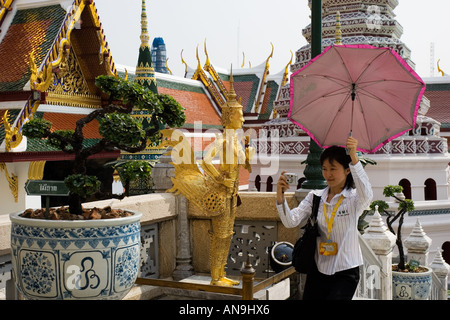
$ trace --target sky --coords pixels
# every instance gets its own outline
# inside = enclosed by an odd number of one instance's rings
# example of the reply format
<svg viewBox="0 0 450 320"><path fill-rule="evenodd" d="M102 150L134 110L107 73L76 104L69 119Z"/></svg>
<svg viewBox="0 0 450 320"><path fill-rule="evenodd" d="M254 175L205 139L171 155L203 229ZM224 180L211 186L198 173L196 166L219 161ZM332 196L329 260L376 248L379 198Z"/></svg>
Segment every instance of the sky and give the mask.
<svg viewBox="0 0 450 320"><path fill-rule="evenodd" d="M175 76L184 76L185 69L180 57L182 49L184 59L191 68L197 68L196 48L199 44L199 56L202 66L205 62L204 45L205 39L211 63L217 68L241 67L245 53L245 67L259 65L265 62L271 52L271 42L274 47L273 58L269 60L271 73L275 74L284 69L289 62L291 55L290 50L294 53L307 43L302 34L302 30L310 23L308 0L146 0L150 39L161 37L165 40L169 67ZM398 0L399 4L394 11L397 20L404 29L401 39L412 52L411 56L416 65L416 72L422 77L431 77L431 45L434 44L434 76L440 76L435 63L440 59L440 68L450 75L450 18L450 0ZM117 65L136 66L140 41L140 30L141 0L97 0L95 1L114 61Z"/></svg>

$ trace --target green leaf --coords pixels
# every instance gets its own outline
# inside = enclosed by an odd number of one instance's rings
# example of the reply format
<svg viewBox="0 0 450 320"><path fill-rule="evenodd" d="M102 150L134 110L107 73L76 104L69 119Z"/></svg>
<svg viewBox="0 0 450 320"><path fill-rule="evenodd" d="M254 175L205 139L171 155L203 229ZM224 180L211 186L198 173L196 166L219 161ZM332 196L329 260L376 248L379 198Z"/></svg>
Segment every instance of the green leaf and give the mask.
<svg viewBox="0 0 450 320"><path fill-rule="evenodd" d="M383 212L390 208L387 202L382 200L374 200L370 205L370 209L373 211L375 211L375 207L378 206L378 210L379 212Z"/></svg>
<svg viewBox="0 0 450 320"><path fill-rule="evenodd" d="M87 198L96 192L100 189L101 183L96 176L90 176L79 174L74 174L66 177L64 181L69 190L71 194L76 194L83 198Z"/></svg>
<svg viewBox="0 0 450 320"><path fill-rule="evenodd" d="M29 138L46 138L50 132L52 125L50 122L44 119L39 118L35 118L25 123L22 128L22 134L28 137Z"/></svg>
<svg viewBox="0 0 450 320"><path fill-rule="evenodd" d="M385 186L383 191L383 195L387 197L393 197L395 193L400 193L403 191L403 187L398 185L387 185L389 186Z"/></svg>
<svg viewBox="0 0 450 320"><path fill-rule="evenodd" d="M107 114L103 117L99 119L99 132L102 136L110 141L119 145L123 145L131 147L135 147L140 145L141 141L145 136L145 132L142 128L142 125L139 121L128 114L114 112L114 113Z"/></svg>

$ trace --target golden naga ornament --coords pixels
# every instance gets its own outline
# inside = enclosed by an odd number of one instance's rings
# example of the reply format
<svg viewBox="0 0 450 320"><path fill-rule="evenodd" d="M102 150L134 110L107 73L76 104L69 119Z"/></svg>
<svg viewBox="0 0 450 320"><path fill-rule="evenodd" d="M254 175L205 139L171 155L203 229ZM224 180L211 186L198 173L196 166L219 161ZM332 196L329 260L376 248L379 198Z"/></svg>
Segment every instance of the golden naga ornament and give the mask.
<svg viewBox="0 0 450 320"><path fill-rule="evenodd" d="M225 268L233 232L236 209L238 205L239 173L241 165L251 173L251 159L254 153L254 148L248 146L249 138L242 135L243 114L242 106L237 100L233 85L233 77L231 72L230 79L230 89L227 94L227 100L222 106L222 124L225 130L222 134L217 134L216 138L203 159L197 163L192 146L184 135L179 130L163 130L163 135L171 140L165 140L162 145L173 147L167 154L171 154L176 176L172 178L173 186L168 192L181 193L192 203L201 209L205 216L211 219L211 229L209 233L211 237L210 256L211 284L221 286L231 286L239 284L239 281L235 281L226 277ZM211 162L218 156L221 161L217 167Z"/></svg>

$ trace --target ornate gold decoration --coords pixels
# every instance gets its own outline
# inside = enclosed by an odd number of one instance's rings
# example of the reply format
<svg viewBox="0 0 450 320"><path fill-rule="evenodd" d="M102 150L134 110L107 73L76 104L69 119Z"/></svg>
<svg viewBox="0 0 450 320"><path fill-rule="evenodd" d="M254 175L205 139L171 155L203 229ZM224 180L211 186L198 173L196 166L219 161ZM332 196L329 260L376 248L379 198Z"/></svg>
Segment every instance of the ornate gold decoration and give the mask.
<svg viewBox="0 0 450 320"><path fill-rule="evenodd" d="M48 104L66 106L80 107L89 108L98 108L101 104L101 98L97 96L93 95L76 94L61 92L63 93L49 92L48 93L46 100Z"/></svg>
<svg viewBox="0 0 450 320"><path fill-rule="evenodd" d="M262 97L265 92L265 90L267 83L267 77L269 74L269 59L273 57L274 47L272 43L270 43L272 48L271 53L267 59L266 58L266 63L264 72L259 91L257 96L255 99L255 111L253 112L259 113L261 105L262 105Z"/></svg>
<svg viewBox="0 0 450 320"><path fill-rule="evenodd" d="M187 66L187 63L184 61L183 56L183 52L184 50L182 49L180 54L181 58L181 62L185 65L185 77L187 73L188 64Z"/></svg>
<svg viewBox="0 0 450 320"><path fill-rule="evenodd" d="M0 21L2 21L6 15L9 10L11 10L11 7L13 0L0 0Z"/></svg>
<svg viewBox="0 0 450 320"><path fill-rule="evenodd" d="M440 72L444 78L445 75L445 72L441 69L439 63L440 63L440 59L439 58L437 64L438 70L438 72Z"/></svg>
<svg viewBox="0 0 450 320"><path fill-rule="evenodd" d="M4 171L5 173L6 178L9 184L9 187L14 197L15 202L17 203L18 201L18 177L14 174L12 174L10 178L7 168L6 163L0 163L0 171Z"/></svg>
<svg viewBox="0 0 450 320"><path fill-rule="evenodd" d="M17 147L21 142L23 138L21 134L19 133L19 129L16 127L12 127L8 120L8 115L9 111L8 110L4 113L3 117L3 121L5 134L5 139L4 137L6 152L10 152L13 148Z"/></svg>
<svg viewBox="0 0 450 320"><path fill-rule="evenodd" d="M168 62L169 58L167 58L166 61L166 68L170 75L171 74L172 75L173 74L171 70L168 65Z"/></svg>
<svg viewBox="0 0 450 320"><path fill-rule="evenodd" d="M80 0L75 0L72 5L66 16L65 23L61 28L58 35L45 60L40 68L36 65L33 53L30 54L30 67L31 71L30 82L30 87L32 91L37 91L44 92L48 90L53 80L53 72L57 70L66 59L70 51L70 40L71 34L83 11L88 9L90 15L93 20L93 28L97 29L98 38L100 43L101 64L105 64L105 70L108 75L118 75L113 62L103 29L94 3L92 1ZM40 103L40 100L33 100L31 96L17 122L16 127L21 128L24 123L33 117ZM92 97L88 97L87 101L80 103L85 97L82 95L75 100L78 100L76 106L85 106L91 102ZM64 95L60 104L68 102ZM50 98L53 103L57 103L55 96Z"/></svg>
<svg viewBox="0 0 450 320"><path fill-rule="evenodd" d="M52 72L53 74L52 68L50 65L46 65L43 69L42 71L39 71L37 66L35 62L35 58L33 52L31 52L30 55L30 69L31 73L30 80L30 86L31 90L38 91L45 91L51 83L52 79Z"/></svg>
<svg viewBox="0 0 450 320"><path fill-rule="evenodd" d="M203 67L205 71L209 72L213 79L219 88L222 94L226 97L228 93L228 92L223 83L221 78L219 76L214 68L210 62L209 57L207 50L206 44L206 40L205 38L204 46L204 50L206 57L206 61Z"/></svg>
<svg viewBox="0 0 450 320"><path fill-rule="evenodd" d="M193 80L199 80L204 84L208 91L212 96L214 100L218 105L218 106L222 106L225 102L225 101L222 96L211 82L202 68L201 65L198 53L198 46L197 44L196 52L196 56L198 63L197 68L193 76L192 77Z"/></svg>
<svg viewBox="0 0 450 320"><path fill-rule="evenodd" d="M59 71L53 74L52 82L49 87L47 91L51 92L60 93L66 93L84 95L88 95L90 94L88 85L86 81L83 76L81 68L74 53L71 48L63 61L62 59L59 67Z"/></svg>
<svg viewBox="0 0 450 320"><path fill-rule="evenodd" d="M192 147L185 136L179 130L163 130L163 145L173 147L167 154L171 155L175 169L175 176L172 180L173 186L168 192L181 193L192 203L201 209L204 214L211 219L212 230L210 230L211 240L210 254L211 284L221 286L231 286L239 283L226 277L225 268L232 236L235 216L238 203L239 177L239 171L241 166L251 172L250 161L254 152L253 148L248 147L248 138L245 139L245 145L240 141L239 132L242 128L244 120L242 111L243 107L236 99L233 83L233 76L231 71L230 78L230 89L227 96L227 102L222 105L222 122L225 128L224 133L216 135L216 139L204 158L199 164L202 170L199 169ZM218 169L212 162L217 155L221 159Z"/></svg>
<svg viewBox="0 0 450 320"><path fill-rule="evenodd" d="M28 172L28 179L31 180L42 180L43 178L44 173L44 169L46 162L47 161L34 161L30 163L30 164Z"/></svg>
<svg viewBox="0 0 450 320"><path fill-rule="evenodd" d="M285 69L283 76L282 82L280 87L283 88L289 80L289 67L292 63L293 57L293 53L291 49L291 56L290 60L286 66ZM273 114L273 118L276 118L277 116L277 111L274 107L272 113ZM281 96L281 90L279 90L277 100L279 100Z"/></svg>
<svg viewBox="0 0 450 320"><path fill-rule="evenodd" d="M53 74L52 81L47 91L48 94L46 100L48 104L90 108L98 108L101 104L101 98L95 95L91 95L89 89L87 82L84 77L82 71L75 54L72 49L71 49L64 59L66 60L61 60L58 71Z"/></svg>

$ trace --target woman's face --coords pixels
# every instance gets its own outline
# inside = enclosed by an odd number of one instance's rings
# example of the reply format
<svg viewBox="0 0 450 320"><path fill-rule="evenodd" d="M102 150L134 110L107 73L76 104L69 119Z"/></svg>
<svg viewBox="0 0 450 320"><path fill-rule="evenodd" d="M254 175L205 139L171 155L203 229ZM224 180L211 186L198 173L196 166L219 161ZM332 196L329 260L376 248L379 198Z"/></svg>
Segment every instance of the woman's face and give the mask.
<svg viewBox="0 0 450 320"><path fill-rule="evenodd" d="M344 188L346 182L347 176L350 172L350 169L345 169L339 162L335 161L330 162L328 159L324 159L322 167L322 174L324 178L327 182L331 190L342 188L340 189Z"/></svg>

